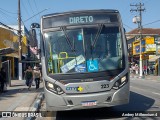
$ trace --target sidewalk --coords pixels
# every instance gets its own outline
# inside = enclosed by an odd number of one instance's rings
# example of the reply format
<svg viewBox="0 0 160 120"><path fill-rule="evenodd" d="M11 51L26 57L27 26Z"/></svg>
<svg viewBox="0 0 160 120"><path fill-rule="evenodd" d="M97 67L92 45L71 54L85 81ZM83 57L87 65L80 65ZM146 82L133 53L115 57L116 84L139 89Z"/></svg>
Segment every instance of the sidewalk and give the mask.
<svg viewBox="0 0 160 120"><path fill-rule="evenodd" d="M156 76L152 74L150 75L144 75L143 78L140 78L139 74L136 74L130 73L130 78L144 79L147 80L155 80L160 81L160 76Z"/></svg>
<svg viewBox="0 0 160 120"><path fill-rule="evenodd" d="M10 111L8 112L15 111L23 111L21 112L33 111L31 112L37 111L40 104L40 103L44 97L43 92L43 83L40 83L40 88L36 90L35 87L37 86L31 86L31 90L29 91L28 92L28 88L25 84L25 80L11 80L11 87L8 86L7 89L8 90L4 93L0 93L0 114L1 116L1 112L6 111Z"/></svg>

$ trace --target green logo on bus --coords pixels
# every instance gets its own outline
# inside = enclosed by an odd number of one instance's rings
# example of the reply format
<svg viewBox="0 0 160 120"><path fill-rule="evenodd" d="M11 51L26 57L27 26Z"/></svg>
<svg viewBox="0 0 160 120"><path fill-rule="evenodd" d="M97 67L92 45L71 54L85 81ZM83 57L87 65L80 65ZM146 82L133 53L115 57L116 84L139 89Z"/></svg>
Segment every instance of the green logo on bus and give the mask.
<svg viewBox="0 0 160 120"><path fill-rule="evenodd" d="M79 92L81 92L85 89L81 86L77 86L79 87L66 87L67 92L68 91L72 91L73 90Z"/></svg>

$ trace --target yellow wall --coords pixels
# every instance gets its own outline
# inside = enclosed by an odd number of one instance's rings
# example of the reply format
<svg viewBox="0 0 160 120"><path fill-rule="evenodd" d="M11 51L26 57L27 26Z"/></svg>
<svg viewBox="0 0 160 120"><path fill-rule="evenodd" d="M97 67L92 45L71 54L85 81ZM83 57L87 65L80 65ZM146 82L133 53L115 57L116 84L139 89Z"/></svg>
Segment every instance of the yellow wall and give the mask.
<svg viewBox="0 0 160 120"><path fill-rule="evenodd" d="M3 42L5 41L3 40L7 40L12 41L13 39L13 33L10 31L6 29L2 28L0 28L0 50L2 48L6 48L6 47Z"/></svg>
<svg viewBox="0 0 160 120"><path fill-rule="evenodd" d="M25 54L27 53L27 38L28 37L24 36L22 38L22 53ZM19 41L18 36L14 36L13 40L14 39L13 41L17 41L18 42Z"/></svg>
<svg viewBox="0 0 160 120"><path fill-rule="evenodd" d="M28 37L24 36L22 38L22 53L26 54L28 52L27 49L27 38Z"/></svg>
<svg viewBox="0 0 160 120"><path fill-rule="evenodd" d="M14 48L17 52L18 55L18 40L18 36L11 31L4 28L0 28L0 49L10 47L10 44L16 44L17 46L17 47L14 47ZM27 38L28 37L24 36L22 38L22 52L23 54L27 54Z"/></svg>

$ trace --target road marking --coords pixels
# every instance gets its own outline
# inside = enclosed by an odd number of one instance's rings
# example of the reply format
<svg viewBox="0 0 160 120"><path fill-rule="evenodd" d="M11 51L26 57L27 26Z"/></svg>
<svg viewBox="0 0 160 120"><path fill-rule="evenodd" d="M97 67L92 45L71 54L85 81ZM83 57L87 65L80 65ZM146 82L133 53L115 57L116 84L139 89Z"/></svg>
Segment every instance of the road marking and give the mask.
<svg viewBox="0 0 160 120"><path fill-rule="evenodd" d="M137 77L131 78L130 76L130 79L134 81L135 80L139 81L139 80L144 82L148 81L146 82L155 82L160 83L160 79L155 80L157 79L146 78L142 79L143 78L135 78Z"/></svg>
<svg viewBox="0 0 160 120"><path fill-rule="evenodd" d="M151 92L154 94L160 95L160 93Z"/></svg>
<svg viewBox="0 0 160 120"><path fill-rule="evenodd" d="M139 89L146 92L146 90L144 89L139 88L131 86L130 87L137 89ZM160 93L152 92L151 93L153 94L160 95Z"/></svg>
<svg viewBox="0 0 160 120"><path fill-rule="evenodd" d="M143 91L147 91L146 90L139 88L131 86L130 87L137 89L139 89Z"/></svg>
<svg viewBox="0 0 160 120"><path fill-rule="evenodd" d="M30 107L18 107L13 111L22 111L26 112L29 111Z"/></svg>

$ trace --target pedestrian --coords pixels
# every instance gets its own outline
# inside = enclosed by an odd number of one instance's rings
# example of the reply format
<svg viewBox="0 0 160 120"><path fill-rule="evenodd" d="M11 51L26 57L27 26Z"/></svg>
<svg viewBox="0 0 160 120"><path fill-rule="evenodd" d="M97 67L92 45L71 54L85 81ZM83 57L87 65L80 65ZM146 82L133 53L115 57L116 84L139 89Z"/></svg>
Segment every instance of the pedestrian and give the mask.
<svg viewBox="0 0 160 120"><path fill-rule="evenodd" d="M39 87L41 76L41 72L39 68L40 67L35 66L34 69L33 74L34 72L34 78L36 85L36 89L40 88Z"/></svg>
<svg viewBox="0 0 160 120"><path fill-rule="evenodd" d="M28 90L30 90L32 84L33 78L33 71L31 67L32 66L28 66L27 70L25 72L26 85L28 86Z"/></svg>
<svg viewBox="0 0 160 120"><path fill-rule="evenodd" d="M137 75L139 71L139 67L138 64L135 64L135 72Z"/></svg>
<svg viewBox="0 0 160 120"><path fill-rule="evenodd" d="M150 67L151 74L154 74L154 66L153 65L151 66Z"/></svg>
<svg viewBox="0 0 160 120"><path fill-rule="evenodd" d="M144 65L143 70L143 74L146 75L147 75L147 67L148 66Z"/></svg>
<svg viewBox="0 0 160 120"><path fill-rule="evenodd" d="M136 68L136 64L131 66L134 74L136 73L135 68Z"/></svg>
<svg viewBox="0 0 160 120"><path fill-rule="evenodd" d="M2 67L0 73L0 82L1 86L0 90L1 92L5 92L4 89L4 87L7 87L6 82L6 73L4 67Z"/></svg>
<svg viewBox="0 0 160 120"><path fill-rule="evenodd" d="M149 65L147 68L147 74L149 75L151 73L151 69Z"/></svg>

